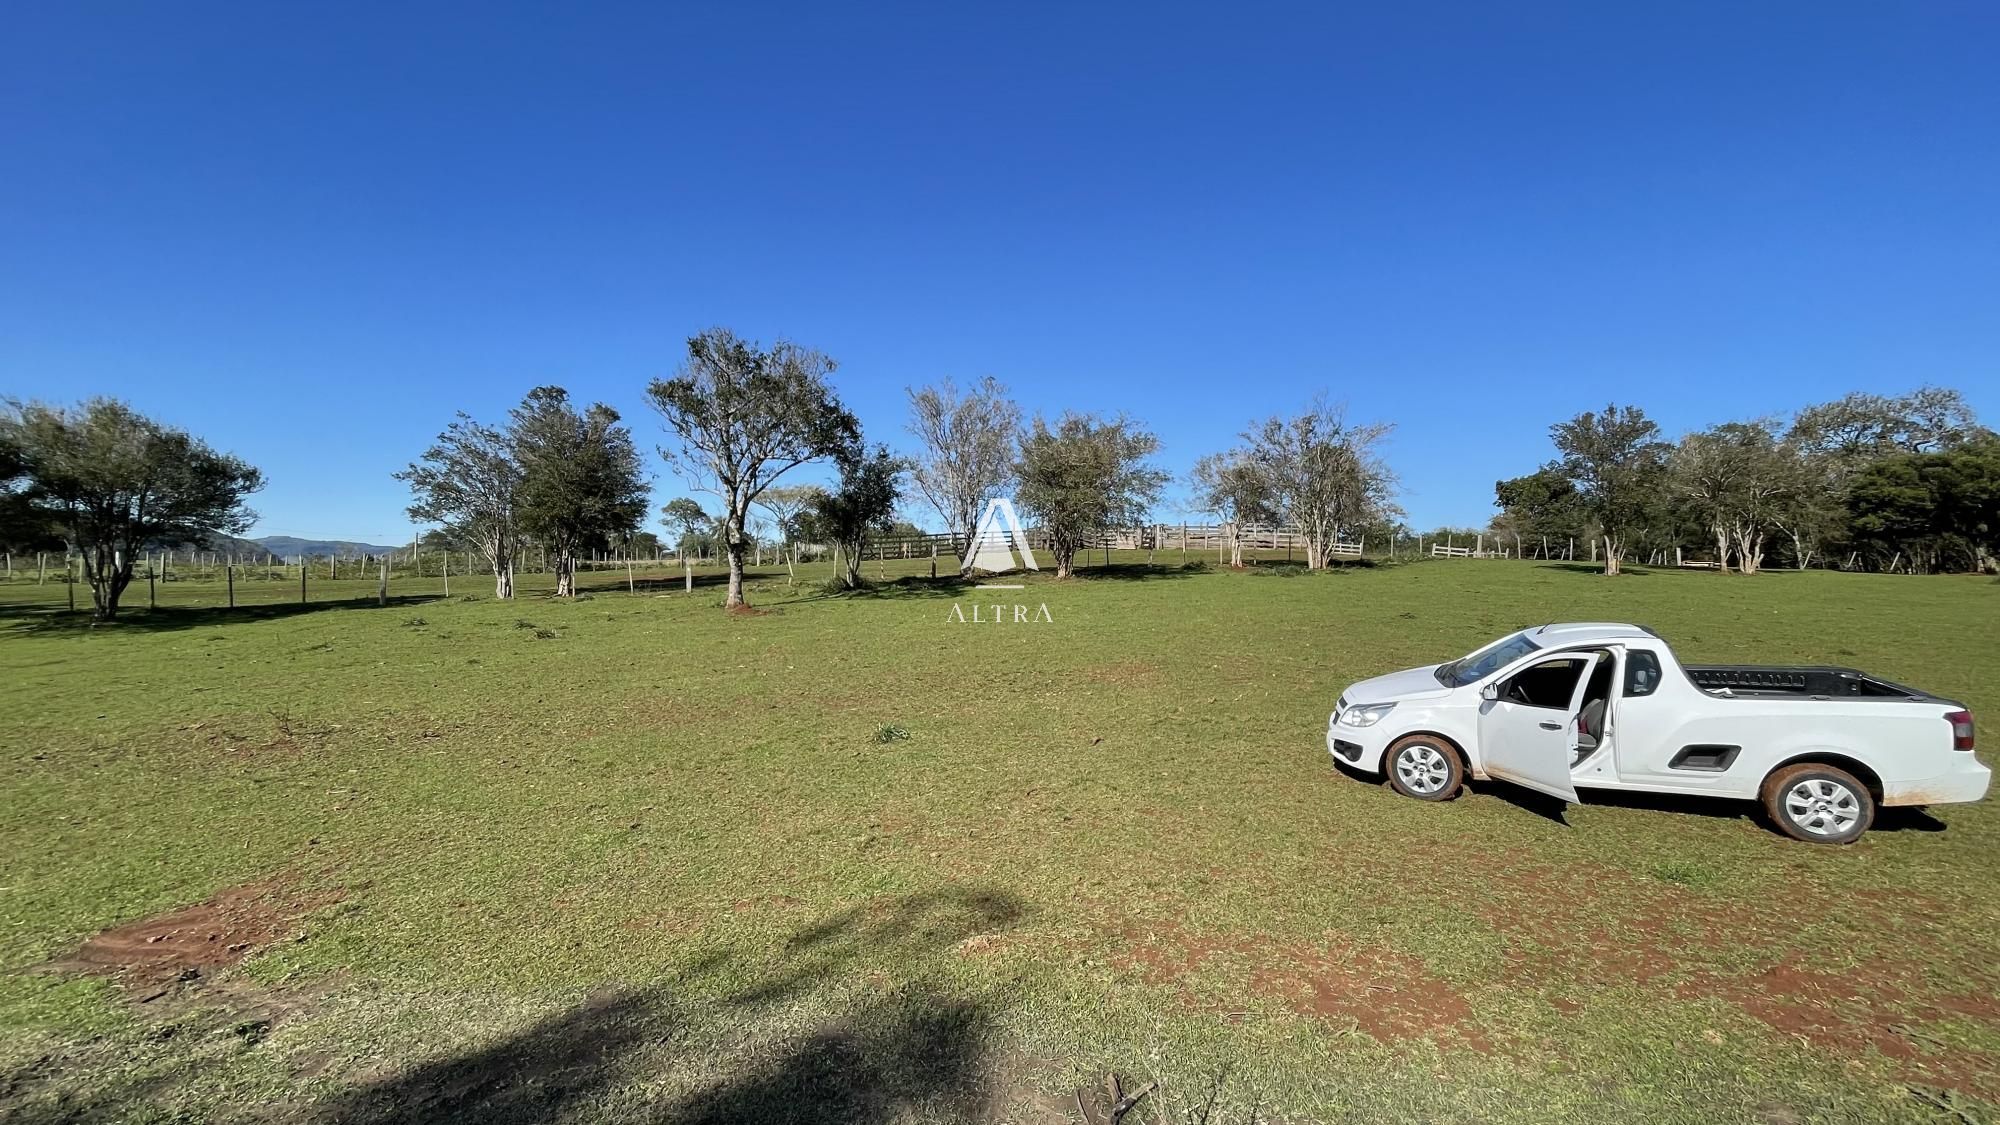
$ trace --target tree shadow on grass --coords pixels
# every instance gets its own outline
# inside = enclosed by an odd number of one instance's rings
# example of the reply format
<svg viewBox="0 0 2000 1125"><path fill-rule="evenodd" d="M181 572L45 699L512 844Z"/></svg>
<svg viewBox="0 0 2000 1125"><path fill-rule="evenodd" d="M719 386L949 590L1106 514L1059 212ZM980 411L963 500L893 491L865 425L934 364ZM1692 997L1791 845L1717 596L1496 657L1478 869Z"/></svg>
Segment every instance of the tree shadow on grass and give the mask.
<svg viewBox="0 0 2000 1125"><path fill-rule="evenodd" d="M397 610L447 600L440 594L393 595L380 605L373 596L350 600L207 607L121 607L118 616L109 622L94 622L89 611L50 610L42 607L0 606L0 631L22 633L68 633L165 632L210 626L276 620L329 611Z"/></svg>
<svg viewBox="0 0 2000 1125"><path fill-rule="evenodd" d="M686 573L674 573L669 575L636 576L630 581L629 589L636 593L668 594L685 591L688 585ZM628 586L625 575L608 572L594 572L588 575L579 575L578 593L612 593L627 592ZM714 588L727 589L729 574L724 570L719 572L696 572L692 577L692 587L697 592ZM743 580L746 587L756 583L782 582L790 577L784 570L770 572L746 569ZM587 584L583 579L587 577L591 580Z"/></svg>
<svg viewBox="0 0 2000 1125"><path fill-rule="evenodd" d="M1564 562L1558 561L1538 563L1537 569L1546 569L1597 576L1602 576L1603 567L1601 563L1576 562ZM1620 576L1650 576L1653 568L1621 563Z"/></svg>
<svg viewBox="0 0 2000 1125"><path fill-rule="evenodd" d="M1095 565L1079 564L1075 575L1086 582L1102 580L1129 581L1144 581L1184 579L1210 570L1206 563L1200 566L1190 566L1179 563L1161 563L1115 562L1107 566L1102 564Z"/></svg>
<svg viewBox="0 0 2000 1125"><path fill-rule="evenodd" d="M954 574L930 578L926 576L904 576L889 580L869 580L864 577L865 585L851 589L830 589L822 587L820 591L790 600L798 602L812 602L842 600L946 599L961 596L973 590L975 584Z"/></svg>
<svg viewBox="0 0 2000 1125"><path fill-rule="evenodd" d="M970 938L1008 929L1024 915L1019 899L998 890L955 887L866 904L839 912L796 931L760 973L738 958L714 955L660 985L610 991L478 1050L428 1062L333 1097L313 1118L327 1125L376 1125L420 1121L445 1125L530 1125L572 1116L673 1125L773 1122L818 1125L906 1120L977 1120L991 1116L991 1039L996 999L946 990L929 980L936 961ZM889 990L857 988L858 959L886 956L906 975L902 984ZM832 1013L807 1029L784 1023L811 997L834 1001Z"/></svg>

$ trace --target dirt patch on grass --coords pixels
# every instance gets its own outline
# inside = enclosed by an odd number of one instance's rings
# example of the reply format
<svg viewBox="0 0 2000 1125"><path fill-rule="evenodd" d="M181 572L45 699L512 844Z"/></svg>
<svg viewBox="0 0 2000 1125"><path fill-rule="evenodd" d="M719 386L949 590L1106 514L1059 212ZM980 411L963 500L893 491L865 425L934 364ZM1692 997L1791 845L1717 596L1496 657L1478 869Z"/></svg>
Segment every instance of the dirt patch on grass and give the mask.
<svg viewBox="0 0 2000 1125"><path fill-rule="evenodd" d="M2000 1096L2000 1058L1947 1044L1933 1024L1962 1020L2000 1027L2000 974L1978 948L1936 941L1935 921L1958 913L1952 904L1913 894L1823 888L1805 880L1789 880L1765 897L1717 896L1627 871L1584 863L1552 868L1495 856L1466 864L1488 882L1461 891L1502 940L1507 962L1501 975L1511 983L1562 992L1641 985L1661 989L1680 1001L1723 1001L1809 1048L1852 1060L1880 1054L1907 1081L1934 1084L1990 1098ZM1852 941L1802 946L1801 926L1837 916L1853 919Z"/></svg>
<svg viewBox="0 0 2000 1125"><path fill-rule="evenodd" d="M84 941L77 950L44 966L47 970L110 976L131 990L152 991L172 982L198 979L236 965L260 949L297 934L302 916L339 898L330 893L300 893L278 879L243 884L220 891L204 902L108 929Z"/></svg>
<svg viewBox="0 0 2000 1125"><path fill-rule="evenodd" d="M1229 1010L1205 989L1191 988L1197 975L1211 976L1218 984L1239 985L1249 996L1278 1003L1344 1031L1359 1030L1382 1042L1424 1039L1489 1051L1492 1044L1474 1022L1469 1004L1450 985L1431 974L1421 959L1387 947L1362 945L1337 934L1318 944L1278 942L1254 935L1197 935L1169 926L1144 933L1126 932L1127 951L1112 958L1114 965L1136 972L1152 985L1179 987L1191 1005Z"/></svg>

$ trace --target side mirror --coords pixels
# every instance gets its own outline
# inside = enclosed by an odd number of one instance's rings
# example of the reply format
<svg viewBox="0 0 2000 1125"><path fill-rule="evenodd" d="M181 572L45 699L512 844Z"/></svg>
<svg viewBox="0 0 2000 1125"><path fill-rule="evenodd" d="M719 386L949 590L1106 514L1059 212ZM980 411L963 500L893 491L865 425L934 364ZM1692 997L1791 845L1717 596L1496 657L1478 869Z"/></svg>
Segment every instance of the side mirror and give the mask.
<svg viewBox="0 0 2000 1125"><path fill-rule="evenodd" d="M1481 689L1481 699L1488 701L1497 701L1500 697L1500 689L1498 683L1489 683Z"/></svg>

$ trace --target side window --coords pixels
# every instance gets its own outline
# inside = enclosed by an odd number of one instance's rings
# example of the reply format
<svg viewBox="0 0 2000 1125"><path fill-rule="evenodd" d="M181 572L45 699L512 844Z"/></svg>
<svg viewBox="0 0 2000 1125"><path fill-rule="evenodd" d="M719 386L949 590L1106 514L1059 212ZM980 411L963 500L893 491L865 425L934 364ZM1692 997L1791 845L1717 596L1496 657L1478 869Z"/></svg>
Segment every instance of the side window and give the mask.
<svg viewBox="0 0 2000 1125"><path fill-rule="evenodd" d="M1577 658L1564 658L1542 662L1523 669L1512 677L1503 693L1503 698L1519 704L1567 711L1586 662Z"/></svg>
<svg viewBox="0 0 2000 1125"><path fill-rule="evenodd" d="M1637 697L1651 694L1659 685L1661 678L1661 667L1656 655L1650 651L1634 650L1627 653L1623 693L1626 697Z"/></svg>

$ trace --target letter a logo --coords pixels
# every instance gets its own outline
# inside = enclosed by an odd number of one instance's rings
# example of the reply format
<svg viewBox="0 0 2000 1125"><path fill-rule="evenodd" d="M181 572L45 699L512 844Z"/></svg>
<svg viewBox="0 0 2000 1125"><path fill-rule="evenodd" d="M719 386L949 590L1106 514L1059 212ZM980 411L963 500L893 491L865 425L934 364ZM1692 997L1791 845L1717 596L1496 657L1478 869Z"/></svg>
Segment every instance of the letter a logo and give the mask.
<svg viewBox="0 0 2000 1125"><path fill-rule="evenodd" d="M971 568L991 573L1001 573L1022 566L1030 570L1039 569L1018 520L1011 499L995 498L990 500L978 524L970 549L972 553ZM1016 551L1020 561L1016 562Z"/></svg>

